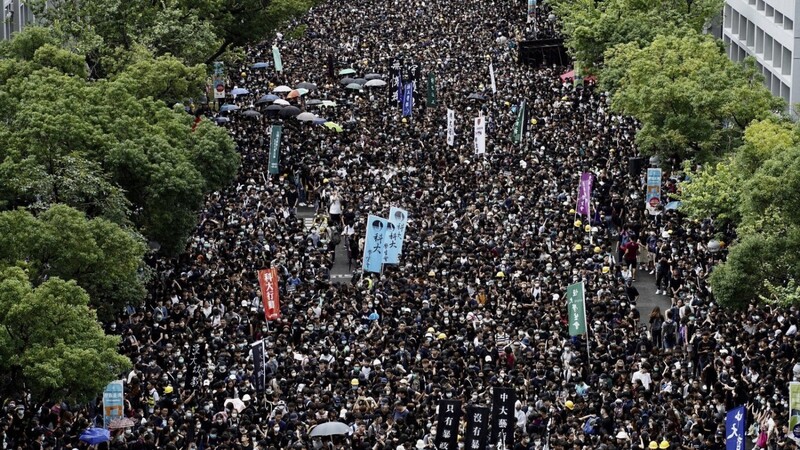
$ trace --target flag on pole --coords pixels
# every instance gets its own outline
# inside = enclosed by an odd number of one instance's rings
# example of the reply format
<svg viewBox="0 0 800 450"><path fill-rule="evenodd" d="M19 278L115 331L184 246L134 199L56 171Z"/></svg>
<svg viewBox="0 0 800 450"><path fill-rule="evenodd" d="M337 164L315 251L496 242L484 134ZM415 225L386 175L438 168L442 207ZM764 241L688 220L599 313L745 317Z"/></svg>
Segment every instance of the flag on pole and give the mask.
<svg viewBox="0 0 800 450"><path fill-rule="evenodd" d="M413 103L413 82L409 82L405 84L402 103L402 116L407 117L412 115Z"/></svg>
<svg viewBox="0 0 800 450"><path fill-rule="evenodd" d="M451 109L447 109L447 143L450 147L454 145L455 135L455 112Z"/></svg>
<svg viewBox="0 0 800 450"><path fill-rule="evenodd" d="M272 49L275 71L278 72L282 72L283 68L282 63L282 61L279 49L276 45L273 45Z"/></svg>
<svg viewBox="0 0 800 450"><path fill-rule="evenodd" d="M587 326L586 321L584 287L583 282L579 282L568 286L567 291L568 321L569 319L569 332L570 336L580 335L586 333Z"/></svg>
<svg viewBox="0 0 800 450"><path fill-rule="evenodd" d="M474 119L474 145L476 154L484 154L486 150L485 149L485 119L482 115Z"/></svg>
<svg viewBox="0 0 800 450"><path fill-rule="evenodd" d="M280 142L282 134L282 125L272 125L270 136L270 145L268 169L269 174L277 174L281 171L279 169L280 155Z"/></svg>
<svg viewBox="0 0 800 450"><path fill-rule="evenodd" d="M496 86L494 68L493 70L493 65L490 61L490 63L489 67L490 71L491 87L494 95L495 93L496 95L497 90Z"/></svg>
<svg viewBox="0 0 800 450"><path fill-rule="evenodd" d="M800 382L789 382L789 436L796 444L800 445Z"/></svg>
<svg viewBox="0 0 800 450"><path fill-rule="evenodd" d="M262 301L264 309L265 317L267 321L279 319L280 315L279 292L277 268L259 270L258 275L262 296Z"/></svg>
<svg viewBox="0 0 800 450"><path fill-rule="evenodd" d="M746 433L745 422L746 412L744 406L739 406L727 412L725 424L726 446L726 450L745 450L745 431Z"/></svg>
<svg viewBox="0 0 800 450"><path fill-rule="evenodd" d="M593 179L592 173L588 172L583 172L580 179L576 211L578 215L584 215L591 218L590 211L590 202L592 193Z"/></svg>
<svg viewBox="0 0 800 450"><path fill-rule="evenodd" d="M518 144L522 142L522 140L525 130L525 118L526 114L525 109L525 102L524 99L521 103L518 113L516 121L514 126L512 139L514 143Z"/></svg>
<svg viewBox="0 0 800 450"><path fill-rule="evenodd" d="M427 106L435 106L438 104L437 99L436 87L435 74L430 71L427 78Z"/></svg>
<svg viewBox="0 0 800 450"><path fill-rule="evenodd" d="M378 216L370 215L368 217L362 265L363 272L381 273L382 265L384 261L385 248L385 233L387 226L387 220Z"/></svg>

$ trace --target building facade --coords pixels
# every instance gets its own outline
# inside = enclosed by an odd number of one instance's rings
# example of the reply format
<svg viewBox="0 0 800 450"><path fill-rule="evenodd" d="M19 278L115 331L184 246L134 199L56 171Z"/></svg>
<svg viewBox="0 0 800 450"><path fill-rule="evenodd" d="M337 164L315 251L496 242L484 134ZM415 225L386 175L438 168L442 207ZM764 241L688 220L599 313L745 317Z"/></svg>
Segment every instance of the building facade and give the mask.
<svg viewBox="0 0 800 450"><path fill-rule="evenodd" d="M27 5L25 5L24 0L2 0L3 4L2 16L3 18L3 25L2 34L0 34L0 40L9 40L14 33L22 30L28 24L33 23L34 19L33 13Z"/></svg>
<svg viewBox="0 0 800 450"><path fill-rule="evenodd" d="M800 23L796 22L800 14L800 0L725 0L723 15L722 39L727 49L729 57L734 61L740 61L749 56L755 57L757 69L764 75L766 87L776 96L783 98L788 103L791 113L796 116L800 106L796 106L800 101L800 40Z"/></svg>

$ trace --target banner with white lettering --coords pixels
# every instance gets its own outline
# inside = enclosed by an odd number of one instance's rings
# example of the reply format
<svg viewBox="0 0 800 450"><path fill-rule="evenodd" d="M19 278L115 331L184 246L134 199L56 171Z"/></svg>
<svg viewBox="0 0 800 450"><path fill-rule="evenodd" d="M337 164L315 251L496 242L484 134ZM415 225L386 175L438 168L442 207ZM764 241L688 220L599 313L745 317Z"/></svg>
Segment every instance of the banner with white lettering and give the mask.
<svg viewBox="0 0 800 450"><path fill-rule="evenodd" d="M280 315L279 294L277 268L258 270L258 275L262 296L262 300L264 308L265 317L267 321L279 319Z"/></svg>
<svg viewBox="0 0 800 450"><path fill-rule="evenodd" d="M467 406L466 417L467 421L465 437L465 449L471 450L476 449L482 450L487 448L489 433L489 423L490 411L488 407L478 406Z"/></svg>
<svg viewBox="0 0 800 450"><path fill-rule="evenodd" d="M491 439L489 445L499 450L507 450L514 448L514 432L515 428L514 405L516 401L516 394L513 388L494 388L493 393L492 416Z"/></svg>
<svg viewBox="0 0 800 450"><path fill-rule="evenodd" d="M104 427L108 428L112 421L124 417L124 403L123 380L115 380L108 384L103 394L103 413Z"/></svg>
<svg viewBox="0 0 800 450"><path fill-rule="evenodd" d="M441 400L439 403L437 431L435 438L435 450L458 450L458 445L457 440L461 416L461 401L457 400Z"/></svg>
<svg viewBox="0 0 800 450"><path fill-rule="evenodd" d="M387 219L372 215L368 215L362 264L362 268L364 272L381 273L386 250L385 235L387 224Z"/></svg>
<svg viewBox="0 0 800 450"><path fill-rule="evenodd" d="M726 419L726 450L745 450L745 438L746 426L745 422L746 412L744 406L739 406L727 412Z"/></svg>

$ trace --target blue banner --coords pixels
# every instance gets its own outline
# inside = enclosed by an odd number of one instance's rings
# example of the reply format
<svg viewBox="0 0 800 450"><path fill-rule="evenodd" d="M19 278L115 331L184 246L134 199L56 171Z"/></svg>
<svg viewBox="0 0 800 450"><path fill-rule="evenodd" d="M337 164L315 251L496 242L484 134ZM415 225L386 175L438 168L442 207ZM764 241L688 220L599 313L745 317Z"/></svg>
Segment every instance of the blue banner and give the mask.
<svg viewBox="0 0 800 450"><path fill-rule="evenodd" d="M385 238L388 220L369 214L366 226L366 236L365 240L362 266L363 272L369 272L380 273L383 264L387 246Z"/></svg>
<svg viewBox="0 0 800 450"><path fill-rule="evenodd" d="M402 112L403 117L412 116L413 98L413 84L414 83L410 82L405 84L404 90Z"/></svg>
<svg viewBox="0 0 800 450"><path fill-rule="evenodd" d="M394 264L398 264L400 255L402 250L408 216L407 211L396 207L391 207L389 216L389 220L386 232L386 254L384 259L385 263Z"/></svg>
<svg viewBox="0 0 800 450"><path fill-rule="evenodd" d="M646 204L654 208L658 206L660 202L661 190L661 184L662 172L660 168L648 168L647 173L646 199Z"/></svg>
<svg viewBox="0 0 800 450"><path fill-rule="evenodd" d="M740 406L727 412L725 428L726 432L726 450L745 450L745 438L746 426L745 422L746 412L744 406Z"/></svg>
<svg viewBox="0 0 800 450"><path fill-rule="evenodd" d="M103 414L104 428L108 428L112 421L124 417L124 405L123 380L116 380L108 384L103 394Z"/></svg>

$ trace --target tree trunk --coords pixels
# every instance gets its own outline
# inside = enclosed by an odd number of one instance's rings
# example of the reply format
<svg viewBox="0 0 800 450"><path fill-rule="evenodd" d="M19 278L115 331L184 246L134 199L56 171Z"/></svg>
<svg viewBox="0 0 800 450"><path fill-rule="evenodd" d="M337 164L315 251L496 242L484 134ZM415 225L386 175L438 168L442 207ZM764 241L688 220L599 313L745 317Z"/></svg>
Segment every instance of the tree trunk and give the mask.
<svg viewBox="0 0 800 450"><path fill-rule="evenodd" d="M227 40L226 39L217 51L208 58L205 62L206 65L210 65L221 55L226 51L231 42Z"/></svg>

